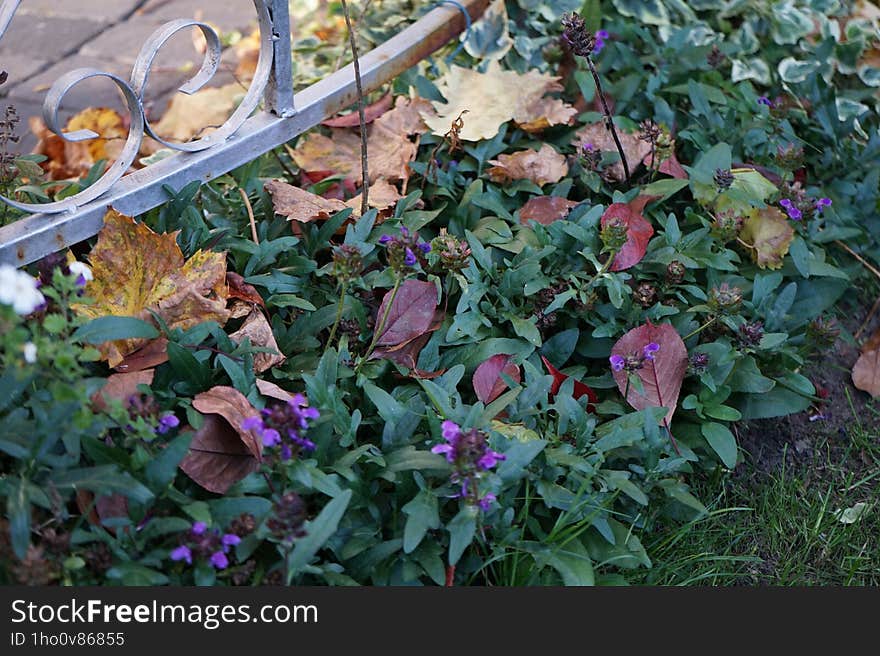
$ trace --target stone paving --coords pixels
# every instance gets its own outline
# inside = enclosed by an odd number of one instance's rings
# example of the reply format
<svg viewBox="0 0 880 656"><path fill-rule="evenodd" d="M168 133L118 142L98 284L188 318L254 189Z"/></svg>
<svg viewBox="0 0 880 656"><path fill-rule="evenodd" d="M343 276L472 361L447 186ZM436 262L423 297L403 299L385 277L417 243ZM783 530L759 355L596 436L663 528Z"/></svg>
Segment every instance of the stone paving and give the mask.
<svg viewBox="0 0 880 656"><path fill-rule="evenodd" d="M41 115L41 106L49 87L60 75L75 68L90 67L128 79L137 54L150 34L163 23L176 18L199 18L225 31L248 30L257 24L253 0L23 0L7 31L0 41L0 70L8 71L8 81L0 87L0 113L13 103L22 119L18 132L22 135L22 150L28 150L34 142L27 129L27 117ZM179 84L201 65L201 56L195 50L189 30L176 34L161 50L152 67L145 96L145 108L150 116L159 117ZM65 96L61 106L62 120L85 107L109 106L121 110L124 106L115 85L105 78L89 79L75 87Z"/></svg>

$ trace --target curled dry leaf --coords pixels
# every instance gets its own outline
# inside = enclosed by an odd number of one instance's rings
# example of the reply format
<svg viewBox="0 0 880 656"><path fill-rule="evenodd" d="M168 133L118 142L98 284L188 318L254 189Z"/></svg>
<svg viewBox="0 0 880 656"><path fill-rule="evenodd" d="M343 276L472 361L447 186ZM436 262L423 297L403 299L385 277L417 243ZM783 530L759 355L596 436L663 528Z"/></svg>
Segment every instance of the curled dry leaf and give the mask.
<svg viewBox="0 0 880 656"><path fill-rule="evenodd" d="M269 322L261 312L254 310L247 318L240 329L229 335L230 339L237 343L243 342L245 338L250 339L251 346L271 348L275 353L258 352L254 354L253 368L256 373L262 373L273 367L282 364L287 358L281 353Z"/></svg>
<svg viewBox="0 0 880 656"><path fill-rule="evenodd" d="M550 391L550 395L554 396L558 393L561 386L569 377L558 370L545 357L541 355L541 359L547 369L548 373L553 377L553 381ZM598 398L594 390L587 385L579 381L574 381L573 398L578 399L585 395L588 397L589 401L587 408L590 412L594 411L593 404L597 402Z"/></svg>
<svg viewBox="0 0 880 656"><path fill-rule="evenodd" d="M861 349L861 354L853 367L852 374L853 383L855 387L868 393L873 397L880 397L880 330L868 339Z"/></svg>
<svg viewBox="0 0 880 656"><path fill-rule="evenodd" d="M512 71L503 70L497 61L493 61L484 73L468 68L454 66L436 83L440 92L448 103L434 102L435 115L423 114L425 122L435 134L443 136L449 129L450 124L466 110L463 128L458 136L465 141L477 141L494 138L504 123L513 120L527 131L536 131L552 125L570 124L577 112L574 108L557 100L544 101L545 94L563 90L558 78L533 70L523 74Z"/></svg>
<svg viewBox="0 0 880 656"><path fill-rule="evenodd" d="M129 398L138 393L137 387L142 384L149 386L153 383L155 372L152 368L146 370L112 374L107 379L103 387L92 395L91 399L93 407L98 411L106 411L109 403L112 399L122 401L124 406Z"/></svg>
<svg viewBox="0 0 880 656"><path fill-rule="evenodd" d="M483 404L489 404L500 396L509 386L500 375L503 373L518 383L522 380L519 366L512 362L511 356L507 354L496 354L479 365L474 372L472 379L473 387L477 397Z"/></svg>
<svg viewBox="0 0 880 656"><path fill-rule="evenodd" d="M196 396L193 400L192 406L204 415L204 422L191 441L189 450L178 467L203 488L222 495L234 484L258 469L262 458L262 443L254 431L245 431L240 427L246 418L258 415L257 411L241 393L230 387L218 386Z"/></svg>
<svg viewBox="0 0 880 656"><path fill-rule="evenodd" d="M276 384L262 379L256 379L256 385L260 393L264 396L286 402L292 399L294 396Z"/></svg>
<svg viewBox="0 0 880 656"><path fill-rule="evenodd" d="M627 227L627 240L617 254L610 268L611 271L622 271L638 264L645 256L649 242L654 233L654 229L642 214L646 203L657 197L649 196L640 196L628 203L613 203L605 211L601 219L601 224L603 228L614 218L622 219Z"/></svg>
<svg viewBox="0 0 880 656"><path fill-rule="evenodd" d="M170 359L167 354L168 339L161 337L150 341L145 345L124 358L115 368L119 373L128 373L141 371L154 368Z"/></svg>
<svg viewBox="0 0 880 656"><path fill-rule="evenodd" d="M632 374L638 376L645 394L636 391L636 386L628 383L628 373L624 371L613 371L613 376L621 393L626 395L627 402L638 411L648 407L666 407L668 411L664 421L669 424L677 407L681 387L688 365L688 357L687 350L679 334L671 324L656 325L648 323L631 330L621 337L612 348L611 353L625 358L631 356L641 356L646 345L656 343L660 348L654 355L654 361L645 361L642 368Z"/></svg>
<svg viewBox="0 0 880 656"><path fill-rule="evenodd" d="M751 211L744 223L740 236L741 241L749 247L753 259L760 268L779 269L794 237L794 230L785 214L777 208L768 206L764 208Z"/></svg>
<svg viewBox="0 0 880 656"><path fill-rule="evenodd" d="M540 186L549 183L559 182L568 172L568 166L564 156L559 153L549 144L543 144L538 152L531 149L516 152L512 154L500 154L498 160L489 160L494 166L488 170L489 177L495 182L503 183L513 180L529 180Z"/></svg>
<svg viewBox="0 0 880 656"><path fill-rule="evenodd" d="M306 223L318 220L324 220L341 211L347 209L346 204L339 200L324 198L293 186L279 180L273 180L266 183L264 187L272 196L274 213L286 216L289 220L301 223Z"/></svg>
<svg viewBox="0 0 880 656"><path fill-rule="evenodd" d="M57 180L84 177L97 161L107 160L108 167L112 163L121 151L128 132L121 116L114 110L107 108L88 108L73 116L66 125L64 131L91 130L100 137L82 142L68 142L50 131L39 117L33 117L29 120L30 129L39 140L33 152L44 155L48 158L41 165L51 180Z"/></svg>
<svg viewBox="0 0 880 656"><path fill-rule="evenodd" d="M526 226L529 221L533 220L543 225L549 225L555 221L563 219L567 217L572 208L578 205L577 202L554 196L538 196L529 200L520 210L520 222Z"/></svg>
<svg viewBox="0 0 880 656"><path fill-rule="evenodd" d="M245 282L244 277L235 272L227 271L226 279L228 290L228 297L231 299L238 299L250 303L265 307L264 301L258 290L251 284Z"/></svg>
<svg viewBox="0 0 880 656"><path fill-rule="evenodd" d="M226 307L226 254L199 250L186 262L176 240L177 233L157 234L144 225L111 209L105 217L105 223L89 256L94 278L88 282L86 291L94 300L93 304L72 306L77 313L88 318L112 315L137 317L146 321L153 321L151 311L155 312L172 328L187 329L202 322L214 320L223 326L230 315ZM112 368L119 365L123 359L146 343L142 338L103 343L99 349Z"/></svg>

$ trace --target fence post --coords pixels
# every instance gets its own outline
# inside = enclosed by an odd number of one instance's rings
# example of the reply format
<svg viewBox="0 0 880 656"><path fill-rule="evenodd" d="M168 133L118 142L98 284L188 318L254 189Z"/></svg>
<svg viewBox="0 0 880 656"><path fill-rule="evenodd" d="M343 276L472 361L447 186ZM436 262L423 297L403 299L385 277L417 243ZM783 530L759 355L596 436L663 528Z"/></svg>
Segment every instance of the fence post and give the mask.
<svg viewBox="0 0 880 656"><path fill-rule="evenodd" d="M265 92L265 99L266 109L283 118L287 118L295 114L291 52L291 29L288 0L268 0L267 4L271 19L271 27L274 53L272 71Z"/></svg>

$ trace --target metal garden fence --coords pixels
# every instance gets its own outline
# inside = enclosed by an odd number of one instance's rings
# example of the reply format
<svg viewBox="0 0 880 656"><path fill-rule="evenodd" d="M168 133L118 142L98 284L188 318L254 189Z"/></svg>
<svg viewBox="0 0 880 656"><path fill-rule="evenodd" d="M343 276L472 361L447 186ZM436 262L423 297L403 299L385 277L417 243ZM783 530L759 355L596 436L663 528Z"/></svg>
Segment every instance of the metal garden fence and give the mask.
<svg viewBox="0 0 880 656"><path fill-rule="evenodd" d="M0 196L0 201L30 214L0 229L0 262L22 266L94 235L102 228L104 214L111 208L128 215L138 215L169 200L164 187L179 189L194 180L209 181L294 138L358 100L352 64L295 94L293 87L288 0L254 0L261 41L257 71L241 103L223 125L200 139L179 143L163 140L155 134L143 111L143 98L153 60L166 41L181 30L199 28L208 43L203 63L197 74L178 89L191 94L204 86L217 72L222 47L217 33L205 22L187 19L172 20L157 29L141 48L129 80L94 68L78 68L60 77L49 89L43 107L43 118L49 129L68 141L83 141L99 136L88 130L63 133L57 112L66 93L83 80L98 77L109 78L121 90L131 117L129 132L121 154L98 181L77 194L52 203L24 203ZM490 0L464 0L442 4L409 27L359 58L364 93L374 90L446 44L484 11ZM179 153L126 175L136 157L146 134ZM0 7L0 39L5 32L22 0L2 0Z"/></svg>

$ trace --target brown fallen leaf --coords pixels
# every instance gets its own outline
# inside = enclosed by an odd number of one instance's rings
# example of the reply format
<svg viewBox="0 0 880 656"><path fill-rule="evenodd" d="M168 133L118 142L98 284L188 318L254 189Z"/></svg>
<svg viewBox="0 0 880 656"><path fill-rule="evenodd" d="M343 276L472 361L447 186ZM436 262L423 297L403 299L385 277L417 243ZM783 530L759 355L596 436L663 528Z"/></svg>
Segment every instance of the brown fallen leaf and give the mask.
<svg viewBox="0 0 880 656"><path fill-rule="evenodd" d="M529 180L540 186L545 184L558 182L568 174L568 165L564 157L548 144L543 144L539 151L529 149L510 154L500 154L498 160L490 160L489 164L494 164L488 171L489 176L494 182L503 183L513 180Z"/></svg>
<svg viewBox="0 0 880 656"><path fill-rule="evenodd" d="M644 217L642 213L647 203L656 198L656 196L640 195L628 203L613 203L607 207L601 218L601 224L603 228L612 220L622 220L627 229L627 239L617 254L610 268L611 271L622 271L636 265L645 257L650 240L654 233L653 227Z"/></svg>
<svg viewBox="0 0 880 656"><path fill-rule="evenodd" d="M110 400L117 400L122 401L124 406L130 397L138 393L137 387L142 384L149 386L153 383L155 372L152 368L128 373L118 373L110 375L102 388L93 394L91 398L93 407L99 411L107 411Z"/></svg>
<svg viewBox="0 0 880 656"><path fill-rule="evenodd" d="M520 210L520 222L526 226L528 222L533 220L543 225L549 225L555 221L563 219L568 215L571 209L580 203L559 197L553 196L538 196L529 200Z"/></svg>
<svg viewBox="0 0 880 656"><path fill-rule="evenodd" d="M340 200L324 198L279 180L273 180L266 183L264 187L272 196L274 213L287 217L291 221L302 223L307 223L317 220L325 220L340 211L347 209L347 205Z"/></svg>
<svg viewBox="0 0 880 656"><path fill-rule="evenodd" d="M231 299L238 299L253 304L265 307L264 300L256 288L245 281L243 276L235 272L227 271L226 278L228 289L228 297Z"/></svg>
<svg viewBox="0 0 880 656"><path fill-rule="evenodd" d="M493 138L504 124L512 120L528 131L535 131L551 125L569 124L576 114L576 109L560 102L545 102L544 94L563 90L558 78L533 70L523 74L502 69L498 61L492 61L485 73L469 68L454 66L437 82L438 91L446 98L447 103L433 102L437 115L422 114L425 122L436 135L444 135L453 121L466 111L463 128L458 136L465 141L477 141Z"/></svg>
<svg viewBox="0 0 880 656"><path fill-rule="evenodd" d="M591 144L599 151L617 154L618 150L611 134L606 128L604 120L593 124L588 125L577 132L574 144L577 148L584 144ZM651 147L649 143L638 138L637 134L624 131L618 127L617 132L627 159L631 173L633 173L638 163L648 158L650 160ZM605 176L614 181L623 181L625 177L622 161L617 161L604 168L603 172Z"/></svg>
<svg viewBox="0 0 880 656"><path fill-rule="evenodd" d="M365 123L370 124L390 109L393 103L393 98L390 93L386 93L377 101L366 106L364 111L365 117ZM360 123L359 111L355 110L347 114L339 116L323 121L321 124L327 127L340 128L354 128L359 127Z"/></svg>
<svg viewBox="0 0 880 656"><path fill-rule="evenodd" d="M286 402L293 399L293 395L274 383L261 379L256 379L256 385L260 393L264 396Z"/></svg>
<svg viewBox="0 0 880 656"><path fill-rule="evenodd" d="M296 148L291 151L291 155L298 167L306 172L322 172L324 178L329 174L340 175L356 184L360 184L361 174L360 154L361 148L360 138L355 132L345 129L330 129L329 137L317 132L311 132L299 141Z"/></svg>
<svg viewBox="0 0 880 656"><path fill-rule="evenodd" d="M176 240L177 233L157 234L141 223L112 210L105 217L105 223L89 256L94 278L87 283L86 291L95 301L89 305L73 305L76 314L90 318L112 315L136 317L153 322L151 311L155 312L172 328L186 329L205 321L216 321L223 326L230 315L226 307L226 258L224 253L198 251L186 262ZM144 345L146 340L132 339L104 343L98 347L111 367L119 365L125 357Z"/></svg>
<svg viewBox="0 0 880 656"><path fill-rule="evenodd" d="M208 491L223 494L234 484L258 469L262 458L262 442L253 431L245 431L240 427L246 418L258 415L257 411L241 393L230 387L218 386L196 396L193 400L192 406L204 415L204 423L193 437L187 454L178 466L193 480Z"/></svg>
<svg viewBox="0 0 880 656"><path fill-rule="evenodd" d="M425 332L399 344L376 348L372 354L371 359L385 358L403 367L410 369L410 376L418 378L431 378L443 374L435 372L426 372L418 369L417 364L420 353L430 339L432 333L440 329L445 317L444 309L436 309L430 325Z"/></svg>
<svg viewBox="0 0 880 656"><path fill-rule="evenodd" d="M128 131L121 116L114 110L107 108L88 108L71 117L64 129L65 132L87 129L99 134L99 138L81 142L68 142L51 132L39 117L31 117L28 124L38 140L33 153L45 155L47 159L39 165L47 172L50 179L55 180L84 177L99 160L107 160L108 167L117 158L123 147Z"/></svg>
<svg viewBox="0 0 880 656"><path fill-rule="evenodd" d="M379 210L380 214L380 220L377 220L377 224L386 218L381 215L386 210L393 209L401 198L403 198L396 187L384 179L381 179L370 185L368 199L370 207ZM362 194L359 194L346 202L345 205L352 208L354 211L352 216L360 216L361 200Z"/></svg>
<svg viewBox="0 0 880 656"><path fill-rule="evenodd" d="M795 233L786 215L780 209L770 206L764 208L753 210L744 222L740 237L741 242L748 246L753 259L759 268L778 269L782 267L783 259L788 252Z"/></svg>
<svg viewBox="0 0 880 656"><path fill-rule="evenodd" d="M393 292L389 291L385 295L377 313L377 325L385 315L387 306L391 303L382 331L375 345L388 349L402 346L427 332L435 320L435 313L438 305L437 296L437 289L434 283L412 279L408 279L402 283L392 301Z"/></svg>
<svg viewBox="0 0 880 656"><path fill-rule="evenodd" d="M192 94L175 94L162 118L153 125L154 132L162 138L170 141L185 142L208 135L227 120L247 90L236 82L219 87L204 88ZM164 147L152 140L148 140L152 145L145 144L142 153L145 149L147 154Z"/></svg>
<svg viewBox="0 0 880 656"><path fill-rule="evenodd" d="M115 368L117 372L124 373L131 373L154 368L170 359L167 354L168 339L161 337L147 343L146 345L127 356Z"/></svg>
<svg viewBox="0 0 880 656"><path fill-rule="evenodd" d="M239 343L243 342L245 338L249 338L252 346L273 349L276 353L259 352L254 354L253 368L256 373L262 373L286 361L286 357L281 353L269 322L261 312L255 310L247 318L240 329L229 335L230 339L234 342Z"/></svg>
<svg viewBox="0 0 880 656"><path fill-rule="evenodd" d="M880 349L874 349L862 353L853 367L852 372L852 379L855 387L870 394L874 398L880 397Z"/></svg>
<svg viewBox="0 0 880 656"><path fill-rule="evenodd" d="M118 518L127 518L129 515L128 500L123 494L100 495L96 497L91 491L79 489L76 493L76 504L81 513L86 514L87 521L93 526L105 528L106 531L115 536L117 532L114 527L107 527L103 525L105 520L110 520Z"/></svg>

